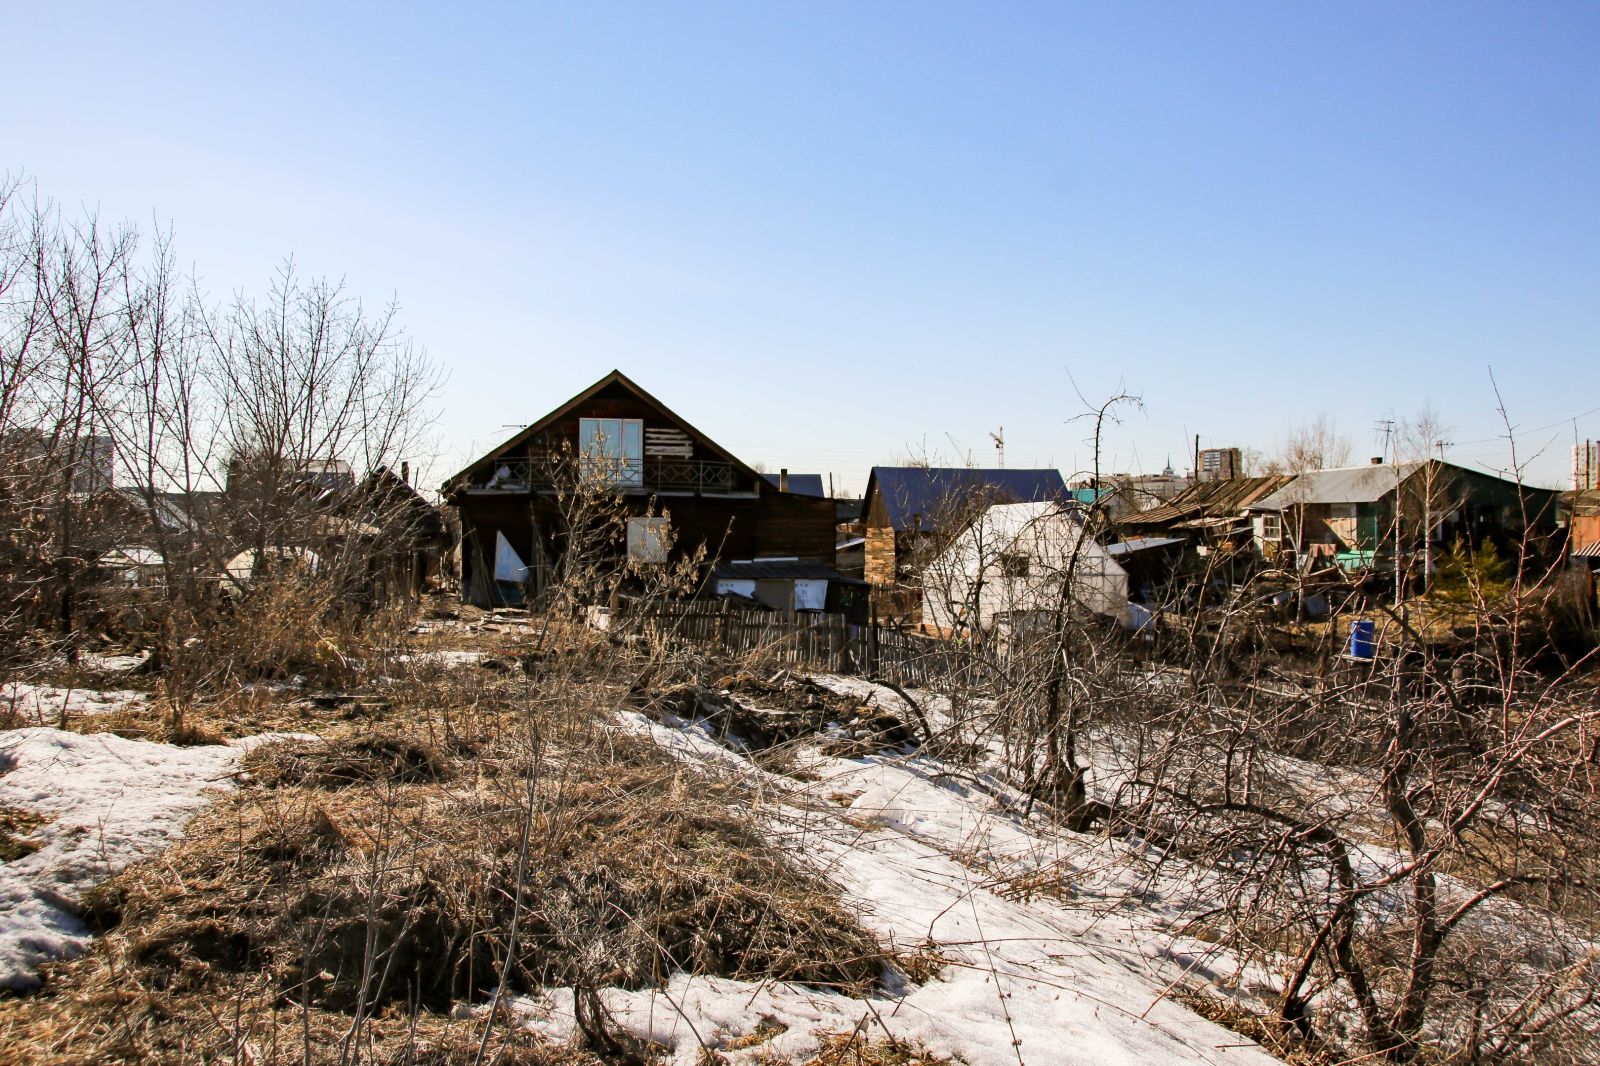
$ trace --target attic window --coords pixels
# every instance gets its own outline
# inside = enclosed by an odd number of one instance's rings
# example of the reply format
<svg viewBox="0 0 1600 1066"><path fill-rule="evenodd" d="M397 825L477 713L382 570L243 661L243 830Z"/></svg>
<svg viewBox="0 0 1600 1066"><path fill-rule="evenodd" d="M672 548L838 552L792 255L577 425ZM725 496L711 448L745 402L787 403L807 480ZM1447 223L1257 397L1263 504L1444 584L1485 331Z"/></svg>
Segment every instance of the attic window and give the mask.
<svg viewBox="0 0 1600 1066"><path fill-rule="evenodd" d="M999 557L1000 568L1003 577L1008 579L1027 578L1030 573L1030 560L1027 555L1017 554L1004 554Z"/></svg>
<svg viewBox="0 0 1600 1066"><path fill-rule="evenodd" d="M643 422L635 419L597 418L580 418L579 423L579 451L584 472L594 474L617 486L641 486L643 482Z"/></svg>

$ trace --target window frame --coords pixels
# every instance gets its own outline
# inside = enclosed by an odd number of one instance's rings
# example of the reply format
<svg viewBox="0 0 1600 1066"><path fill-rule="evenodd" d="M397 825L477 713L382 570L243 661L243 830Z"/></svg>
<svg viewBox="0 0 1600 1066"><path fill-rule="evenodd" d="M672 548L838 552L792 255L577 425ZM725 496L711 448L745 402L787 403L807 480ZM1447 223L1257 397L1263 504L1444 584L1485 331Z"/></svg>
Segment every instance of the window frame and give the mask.
<svg viewBox="0 0 1600 1066"><path fill-rule="evenodd" d="M596 472L615 487L642 487L644 483L644 445L643 420L606 417L580 417L578 434L580 470L584 473ZM598 453L593 447L597 442L602 446ZM608 430L615 426L614 437Z"/></svg>
<svg viewBox="0 0 1600 1066"><path fill-rule="evenodd" d="M627 522L626 543L627 556L630 561L644 565L661 565L668 561L669 549L662 536L670 530L670 520L665 516L645 516L630 517Z"/></svg>

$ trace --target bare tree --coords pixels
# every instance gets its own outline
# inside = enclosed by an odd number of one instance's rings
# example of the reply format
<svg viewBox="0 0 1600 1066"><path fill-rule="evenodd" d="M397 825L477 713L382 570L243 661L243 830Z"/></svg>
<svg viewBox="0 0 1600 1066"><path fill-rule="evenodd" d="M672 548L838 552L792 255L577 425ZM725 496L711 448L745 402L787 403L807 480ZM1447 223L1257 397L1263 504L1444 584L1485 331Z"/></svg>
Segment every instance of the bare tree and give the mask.
<svg viewBox="0 0 1600 1066"><path fill-rule="evenodd" d="M1353 451L1349 436L1340 433L1330 415L1322 413L1290 430L1282 442L1276 456L1262 461L1258 467L1267 474L1279 473L1298 474L1314 470L1336 468L1347 464Z"/></svg>

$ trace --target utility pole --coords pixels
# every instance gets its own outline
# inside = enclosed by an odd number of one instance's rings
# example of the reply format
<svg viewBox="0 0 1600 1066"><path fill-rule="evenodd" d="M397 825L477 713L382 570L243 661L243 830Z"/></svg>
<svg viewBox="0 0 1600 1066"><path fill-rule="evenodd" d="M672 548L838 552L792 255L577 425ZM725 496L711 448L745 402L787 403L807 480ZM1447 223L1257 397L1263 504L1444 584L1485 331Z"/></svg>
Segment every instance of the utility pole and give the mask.
<svg viewBox="0 0 1600 1066"><path fill-rule="evenodd" d="M1392 524L1394 581L1394 602L1397 610L1401 609L1404 601L1404 578L1400 560L1401 546L1401 481L1394 421L1386 418L1378 423L1383 435L1383 456L1395 471L1394 515Z"/></svg>

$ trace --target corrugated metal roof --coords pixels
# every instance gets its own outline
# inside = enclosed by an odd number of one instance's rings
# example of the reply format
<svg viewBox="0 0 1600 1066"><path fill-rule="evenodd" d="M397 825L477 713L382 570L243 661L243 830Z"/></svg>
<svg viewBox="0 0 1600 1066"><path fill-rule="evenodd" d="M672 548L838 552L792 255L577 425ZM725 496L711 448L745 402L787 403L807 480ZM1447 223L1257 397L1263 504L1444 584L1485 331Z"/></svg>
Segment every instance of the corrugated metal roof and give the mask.
<svg viewBox="0 0 1600 1066"><path fill-rule="evenodd" d="M974 501L994 504L1068 500L1070 494L1059 471L1052 469L994 469L903 467L873 467L869 479L867 499L875 492L882 498L891 527L897 531L933 531L945 512L964 509Z"/></svg>
<svg viewBox="0 0 1600 1066"><path fill-rule="evenodd" d="M820 498L826 495L823 484L823 477L819 474L792 474L788 475L788 492L792 494ZM776 488L779 484L780 474L765 473L761 476Z"/></svg>
<svg viewBox="0 0 1600 1066"><path fill-rule="evenodd" d="M718 579L729 580L825 580L851 584L865 583L855 579L844 576L831 566L816 560L769 560L757 559L718 562L713 569L713 576Z"/></svg>
<svg viewBox="0 0 1600 1066"><path fill-rule="evenodd" d="M1574 550L1570 553L1573 557L1592 558L1600 558L1600 541L1596 541Z"/></svg>
<svg viewBox="0 0 1600 1066"><path fill-rule="evenodd" d="M1252 505L1261 509L1278 510L1302 504L1371 503L1378 501L1394 490L1398 482L1402 482L1424 466L1421 461L1395 464L1370 464L1362 466L1306 472L1296 477L1287 485Z"/></svg>
<svg viewBox="0 0 1600 1066"><path fill-rule="evenodd" d="M1166 537L1135 537L1112 544L1106 545L1106 551L1113 556L1123 556L1147 550L1152 550L1185 543L1184 538Z"/></svg>

